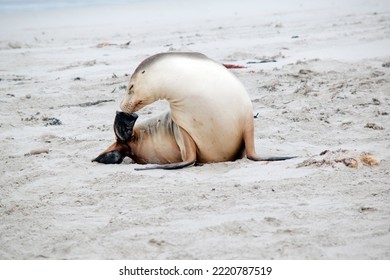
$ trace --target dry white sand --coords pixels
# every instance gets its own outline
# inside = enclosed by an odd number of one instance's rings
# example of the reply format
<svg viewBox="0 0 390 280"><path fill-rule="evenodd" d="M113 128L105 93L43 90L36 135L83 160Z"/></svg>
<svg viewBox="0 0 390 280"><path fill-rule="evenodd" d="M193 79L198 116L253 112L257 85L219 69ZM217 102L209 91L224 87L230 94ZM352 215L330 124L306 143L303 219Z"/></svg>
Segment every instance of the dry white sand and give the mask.
<svg viewBox="0 0 390 280"><path fill-rule="evenodd" d="M187 1L149 1L122 6L83 8L0 15L0 161L0 259L390 259L390 121L390 1L369 0L309 1L238 1L201 1L195 5ZM155 170L137 173L129 160L120 165L102 165L89 162L115 140L112 125L116 111L132 71L146 56L169 50L199 51L218 61L248 67L232 70L246 87L253 102L255 115L255 139L258 153L265 155L298 155L296 159L283 162L257 163L246 159L172 171ZM362 162L357 169L345 165L364 153L370 153L380 162L370 167ZM141 118L147 118L167 108L163 101L140 110Z"/></svg>

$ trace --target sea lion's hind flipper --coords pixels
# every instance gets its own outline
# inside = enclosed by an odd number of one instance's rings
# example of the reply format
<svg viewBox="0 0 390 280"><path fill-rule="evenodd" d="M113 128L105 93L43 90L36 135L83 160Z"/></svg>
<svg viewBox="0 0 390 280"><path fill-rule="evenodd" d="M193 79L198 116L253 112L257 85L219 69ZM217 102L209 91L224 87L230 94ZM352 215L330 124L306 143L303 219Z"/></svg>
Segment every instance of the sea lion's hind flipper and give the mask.
<svg viewBox="0 0 390 280"><path fill-rule="evenodd" d="M134 113L129 114L124 112L117 111L116 116L114 122L114 132L116 136L118 141L122 143L126 143L130 141L132 137L133 132L133 128L138 117L138 115Z"/></svg>
<svg viewBox="0 0 390 280"><path fill-rule="evenodd" d="M97 162L105 164L119 164L123 161L124 157L120 151L109 151L111 152L103 153L91 161L93 162Z"/></svg>
<svg viewBox="0 0 390 280"><path fill-rule="evenodd" d="M129 146L128 145L117 142L115 142L97 157L91 161L106 164L118 164L122 163L123 159L128 155Z"/></svg>

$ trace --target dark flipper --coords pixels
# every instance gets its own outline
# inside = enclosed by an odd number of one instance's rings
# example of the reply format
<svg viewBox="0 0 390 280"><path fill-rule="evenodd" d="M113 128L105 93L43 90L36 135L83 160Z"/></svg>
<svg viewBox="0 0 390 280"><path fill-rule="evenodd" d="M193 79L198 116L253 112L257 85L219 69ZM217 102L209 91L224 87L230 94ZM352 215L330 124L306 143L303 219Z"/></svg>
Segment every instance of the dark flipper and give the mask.
<svg viewBox="0 0 390 280"><path fill-rule="evenodd" d="M135 168L136 171L151 170L157 169L170 170L181 169L186 167L191 166L195 164L195 161L190 161L186 162L182 162L166 164L158 165L154 165L143 168Z"/></svg>
<svg viewBox="0 0 390 280"><path fill-rule="evenodd" d="M114 150L116 151L111 151L100 155L96 158L91 161L93 162L97 162L107 164L120 164L123 160L125 156L120 152L122 151Z"/></svg>
<svg viewBox="0 0 390 280"><path fill-rule="evenodd" d="M291 156L287 157L255 157L257 158L252 157L248 157L248 159L255 161L282 161L291 159L296 158L298 157L296 156Z"/></svg>
<svg viewBox="0 0 390 280"><path fill-rule="evenodd" d="M138 115L134 113L130 114L124 113L126 112L122 112L116 111L116 116L114 122L114 132L116 136L118 141L122 143L125 143L131 140L133 132L133 128L136 121L138 117Z"/></svg>

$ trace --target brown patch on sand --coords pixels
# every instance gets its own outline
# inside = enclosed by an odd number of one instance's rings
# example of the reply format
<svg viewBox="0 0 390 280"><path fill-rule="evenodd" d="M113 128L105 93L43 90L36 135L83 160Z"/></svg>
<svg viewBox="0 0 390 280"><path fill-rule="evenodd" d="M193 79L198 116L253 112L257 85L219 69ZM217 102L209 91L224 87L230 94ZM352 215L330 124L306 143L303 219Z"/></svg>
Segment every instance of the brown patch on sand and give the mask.
<svg viewBox="0 0 390 280"><path fill-rule="evenodd" d="M373 155L365 152L361 153L354 151L343 149L338 150L334 151L327 150L323 151L318 155L314 156L313 157L302 162L297 165L298 168L303 167L313 166L320 167L327 166L336 167L337 164L340 163L344 164L346 167L355 168L359 168L365 165L370 166L374 166L379 164L379 160Z"/></svg>

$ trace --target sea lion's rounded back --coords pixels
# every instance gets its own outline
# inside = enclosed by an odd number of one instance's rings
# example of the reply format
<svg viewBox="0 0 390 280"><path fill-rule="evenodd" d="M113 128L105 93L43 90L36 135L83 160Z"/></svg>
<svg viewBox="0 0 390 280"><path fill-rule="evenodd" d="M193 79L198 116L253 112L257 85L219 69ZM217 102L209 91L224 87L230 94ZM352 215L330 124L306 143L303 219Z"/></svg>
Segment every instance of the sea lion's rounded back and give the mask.
<svg viewBox="0 0 390 280"><path fill-rule="evenodd" d="M121 105L123 111L132 112L159 99L167 99L170 105L172 120L180 127L187 131L196 143L197 149L197 162L217 162L233 160L241 156L243 149L243 131L251 121L253 127L253 113L251 101L242 83L228 70L222 65L199 53L164 53L150 57L138 66L129 83L129 95L124 98Z"/></svg>

